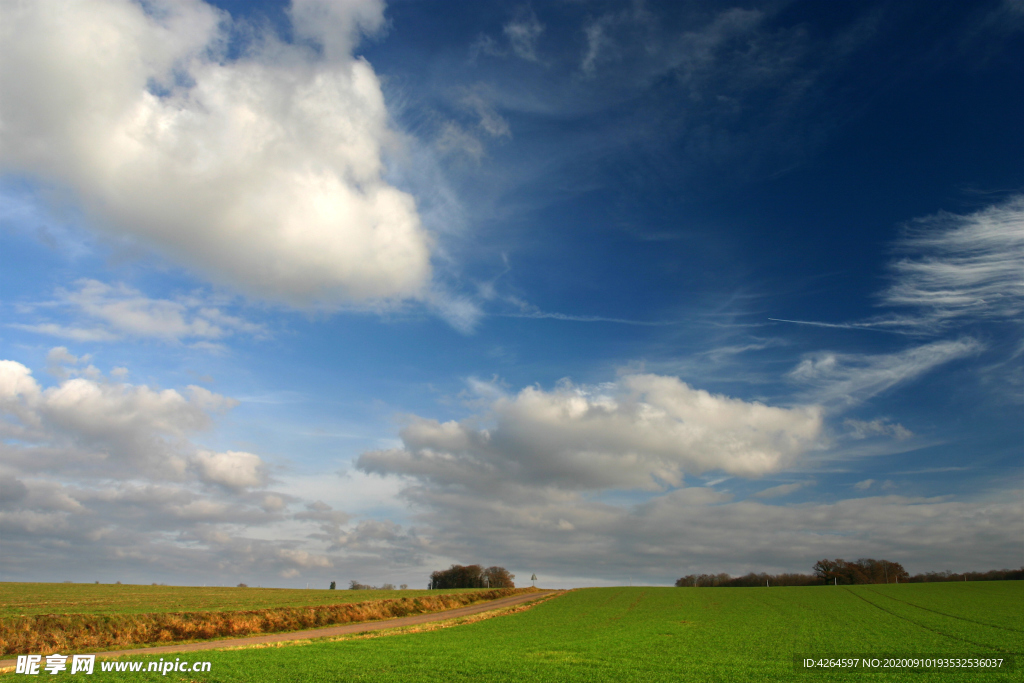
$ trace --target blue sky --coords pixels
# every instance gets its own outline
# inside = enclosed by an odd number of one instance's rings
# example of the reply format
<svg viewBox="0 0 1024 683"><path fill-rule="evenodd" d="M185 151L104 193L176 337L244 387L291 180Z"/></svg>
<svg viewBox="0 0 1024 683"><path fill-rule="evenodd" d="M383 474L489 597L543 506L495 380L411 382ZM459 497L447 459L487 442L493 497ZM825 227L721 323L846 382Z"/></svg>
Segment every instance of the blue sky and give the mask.
<svg viewBox="0 0 1024 683"><path fill-rule="evenodd" d="M1024 6L1020 1L913 3L397 2L83 2L3 5L0 188L2 579L235 584L424 583L429 572L454 562L496 564L554 586L666 583L691 572L804 571L822 557L886 557L914 571L1012 568L1024 563L1022 452L1024 259Z"/></svg>

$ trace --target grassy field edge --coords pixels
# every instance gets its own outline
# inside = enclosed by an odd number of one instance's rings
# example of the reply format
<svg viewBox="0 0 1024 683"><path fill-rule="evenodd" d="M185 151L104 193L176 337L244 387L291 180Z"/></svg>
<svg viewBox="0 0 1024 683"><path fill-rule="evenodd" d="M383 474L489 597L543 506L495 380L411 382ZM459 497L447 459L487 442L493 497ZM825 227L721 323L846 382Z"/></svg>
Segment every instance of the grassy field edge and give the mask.
<svg viewBox="0 0 1024 683"><path fill-rule="evenodd" d="M173 612L178 613L190 612L258 610L282 607L302 607L362 602L400 597L419 597L427 595L473 592L483 589L446 589L439 591L412 589L331 590L323 588L315 589L211 586L207 587L125 584L97 584L0 582L0 620L16 617L51 614L116 614Z"/></svg>
<svg viewBox="0 0 1024 683"><path fill-rule="evenodd" d="M353 603L299 607L281 607L252 610L90 615L86 614L52 614L0 619L0 655L67 653L116 649L124 647L236 637L301 630L350 623L358 623L442 611L537 590L531 587L384 599Z"/></svg>

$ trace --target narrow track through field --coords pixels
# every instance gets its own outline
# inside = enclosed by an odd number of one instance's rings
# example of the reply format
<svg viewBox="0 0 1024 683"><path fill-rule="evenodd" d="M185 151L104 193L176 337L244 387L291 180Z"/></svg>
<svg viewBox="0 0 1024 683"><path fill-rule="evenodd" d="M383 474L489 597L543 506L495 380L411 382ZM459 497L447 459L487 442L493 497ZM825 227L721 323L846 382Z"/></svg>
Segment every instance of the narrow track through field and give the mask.
<svg viewBox="0 0 1024 683"><path fill-rule="evenodd" d="M453 609L385 620L353 623L308 630L285 632L253 636L122 650L95 652L96 656L106 658L130 655L136 656L155 655L172 652L184 652L241 647L254 645L321 638L389 629L452 619L481 613L543 598L558 591L543 590L507 597ZM0 659L0 672L16 667L17 659Z"/></svg>

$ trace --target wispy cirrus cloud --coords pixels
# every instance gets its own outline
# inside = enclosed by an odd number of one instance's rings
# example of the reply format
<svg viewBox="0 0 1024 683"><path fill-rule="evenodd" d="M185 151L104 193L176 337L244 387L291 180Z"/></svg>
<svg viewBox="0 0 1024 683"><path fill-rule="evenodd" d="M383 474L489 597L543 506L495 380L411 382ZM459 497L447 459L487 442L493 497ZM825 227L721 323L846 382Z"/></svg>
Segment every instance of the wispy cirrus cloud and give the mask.
<svg viewBox="0 0 1024 683"><path fill-rule="evenodd" d="M804 396L835 408L857 404L948 362L984 351L986 344L965 331L980 324L1019 323L1024 312L1024 195L1016 195L1002 202L965 215L942 212L910 222L892 249L904 255L889 264L891 284L878 295L881 306L904 311L847 322L827 322L773 318L769 320L824 328L881 331L914 336L958 336L888 354L854 354L825 351L807 355L789 374L790 379L810 387ZM1003 368L1002 376L1010 382L1019 370Z"/></svg>
<svg viewBox="0 0 1024 683"><path fill-rule="evenodd" d="M868 421L853 419L843 420L843 425L849 430L847 436L852 439L857 440L888 436L901 441L912 437L913 433L902 425L898 423L893 423L886 419L880 418Z"/></svg>
<svg viewBox="0 0 1024 683"><path fill-rule="evenodd" d="M497 39L486 33L481 33L470 47L470 59L475 60L481 55L503 58L512 55L526 61L537 63L541 61L537 53L537 43L545 28L533 10L527 6L521 6L516 15L502 26L503 39Z"/></svg>
<svg viewBox="0 0 1024 683"><path fill-rule="evenodd" d="M1024 195L1016 195L1004 201L966 215L942 212L913 220L905 226L904 233L893 245L893 250L904 255L889 264L891 284L878 295L880 306L905 310L900 314L887 314L856 321L831 322L776 318L771 321L840 329L859 329L909 334L938 334L951 328L984 321L1018 321L1024 312Z"/></svg>
<svg viewBox="0 0 1024 683"><path fill-rule="evenodd" d="M802 481L788 484L784 484L762 490L753 495L758 498L775 498L787 496L805 487L814 485L814 481Z"/></svg>
<svg viewBox="0 0 1024 683"><path fill-rule="evenodd" d="M114 341L120 338L117 334L113 333L106 329L95 327L78 327L51 323L25 324L19 323L12 323L11 327L34 333L66 339L79 342L103 342Z"/></svg>
<svg viewBox="0 0 1024 683"><path fill-rule="evenodd" d="M503 26L503 32L508 40L514 54L520 58L529 61L538 62L537 43L545 28L531 9L525 8L519 12L517 17Z"/></svg>
<svg viewBox="0 0 1024 683"><path fill-rule="evenodd" d="M883 305L913 309L917 316L903 321L930 327L954 324L959 320L997 319L1002 320L1019 319L1024 309L1024 195L1018 195L998 204L967 215L942 212L913 221L907 226L905 235L897 242L896 249L908 254L891 264L893 283L880 295Z"/></svg>
<svg viewBox="0 0 1024 683"><path fill-rule="evenodd" d="M900 352L888 354L861 354L821 352L807 355L789 374L790 380L809 387L804 393L804 399L839 409L859 403L919 376L945 363L975 354L985 347L982 343L972 338L935 342L910 348Z"/></svg>
<svg viewBox="0 0 1024 683"><path fill-rule="evenodd" d="M19 329L79 341L113 341L125 338L154 338L175 342L194 341L202 343L240 334L262 337L267 333L264 326L224 312L222 308L194 294L173 299L154 299L124 284L111 285L91 279L83 279L76 282L77 288L57 290L55 299L44 306L25 306L29 311L60 309L68 311L75 322L41 322L29 324L19 323L11 325Z"/></svg>
<svg viewBox="0 0 1024 683"><path fill-rule="evenodd" d="M575 322L603 322L630 325L660 327L682 324L677 321L647 321L599 316L577 315L535 310L527 312L493 314L499 317L538 319L548 319Z"/></svg>
<svg viewBox="0 0 1024 683"><path fill-rule="evenodd" d="M900 323L898 321L890 319L881 321L871 322L847 323L830 323L817 321L797 320L777 318L768 318L769 321L790 323L817 327L837 329L856 329L887 332L901 334L907 333L906 331L892 328Z"/></svg>

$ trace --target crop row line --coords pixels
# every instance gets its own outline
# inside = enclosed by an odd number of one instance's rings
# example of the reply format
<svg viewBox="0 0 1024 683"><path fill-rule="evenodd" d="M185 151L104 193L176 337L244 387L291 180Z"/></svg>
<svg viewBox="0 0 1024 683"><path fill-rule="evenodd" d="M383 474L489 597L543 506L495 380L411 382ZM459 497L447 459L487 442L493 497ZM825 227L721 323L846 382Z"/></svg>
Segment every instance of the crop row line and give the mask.
<svg viewBox="0 0 1024 683"><path fill-rule="evenodd" d="M864 601L878 609L887 613L895 617L906 621L924 629L945 637L974 645L982 648L993 649L1012 654L1020 654L1000 647L973 641L969 639L949 634L921 623L892 611L873 602L851 590L848 588L844 587L845 590L859 599Z"/></svg>
<svg viewBox="0 0 1024 683"><path fill-rule="evenodd" d="M977 624L999 629L1022 633L1024 630L989 623L947 613L937 610L921 606L914 603L887 595L871 589L866 589L873 593L908 605L916 608L949 617Z"/></svg>

